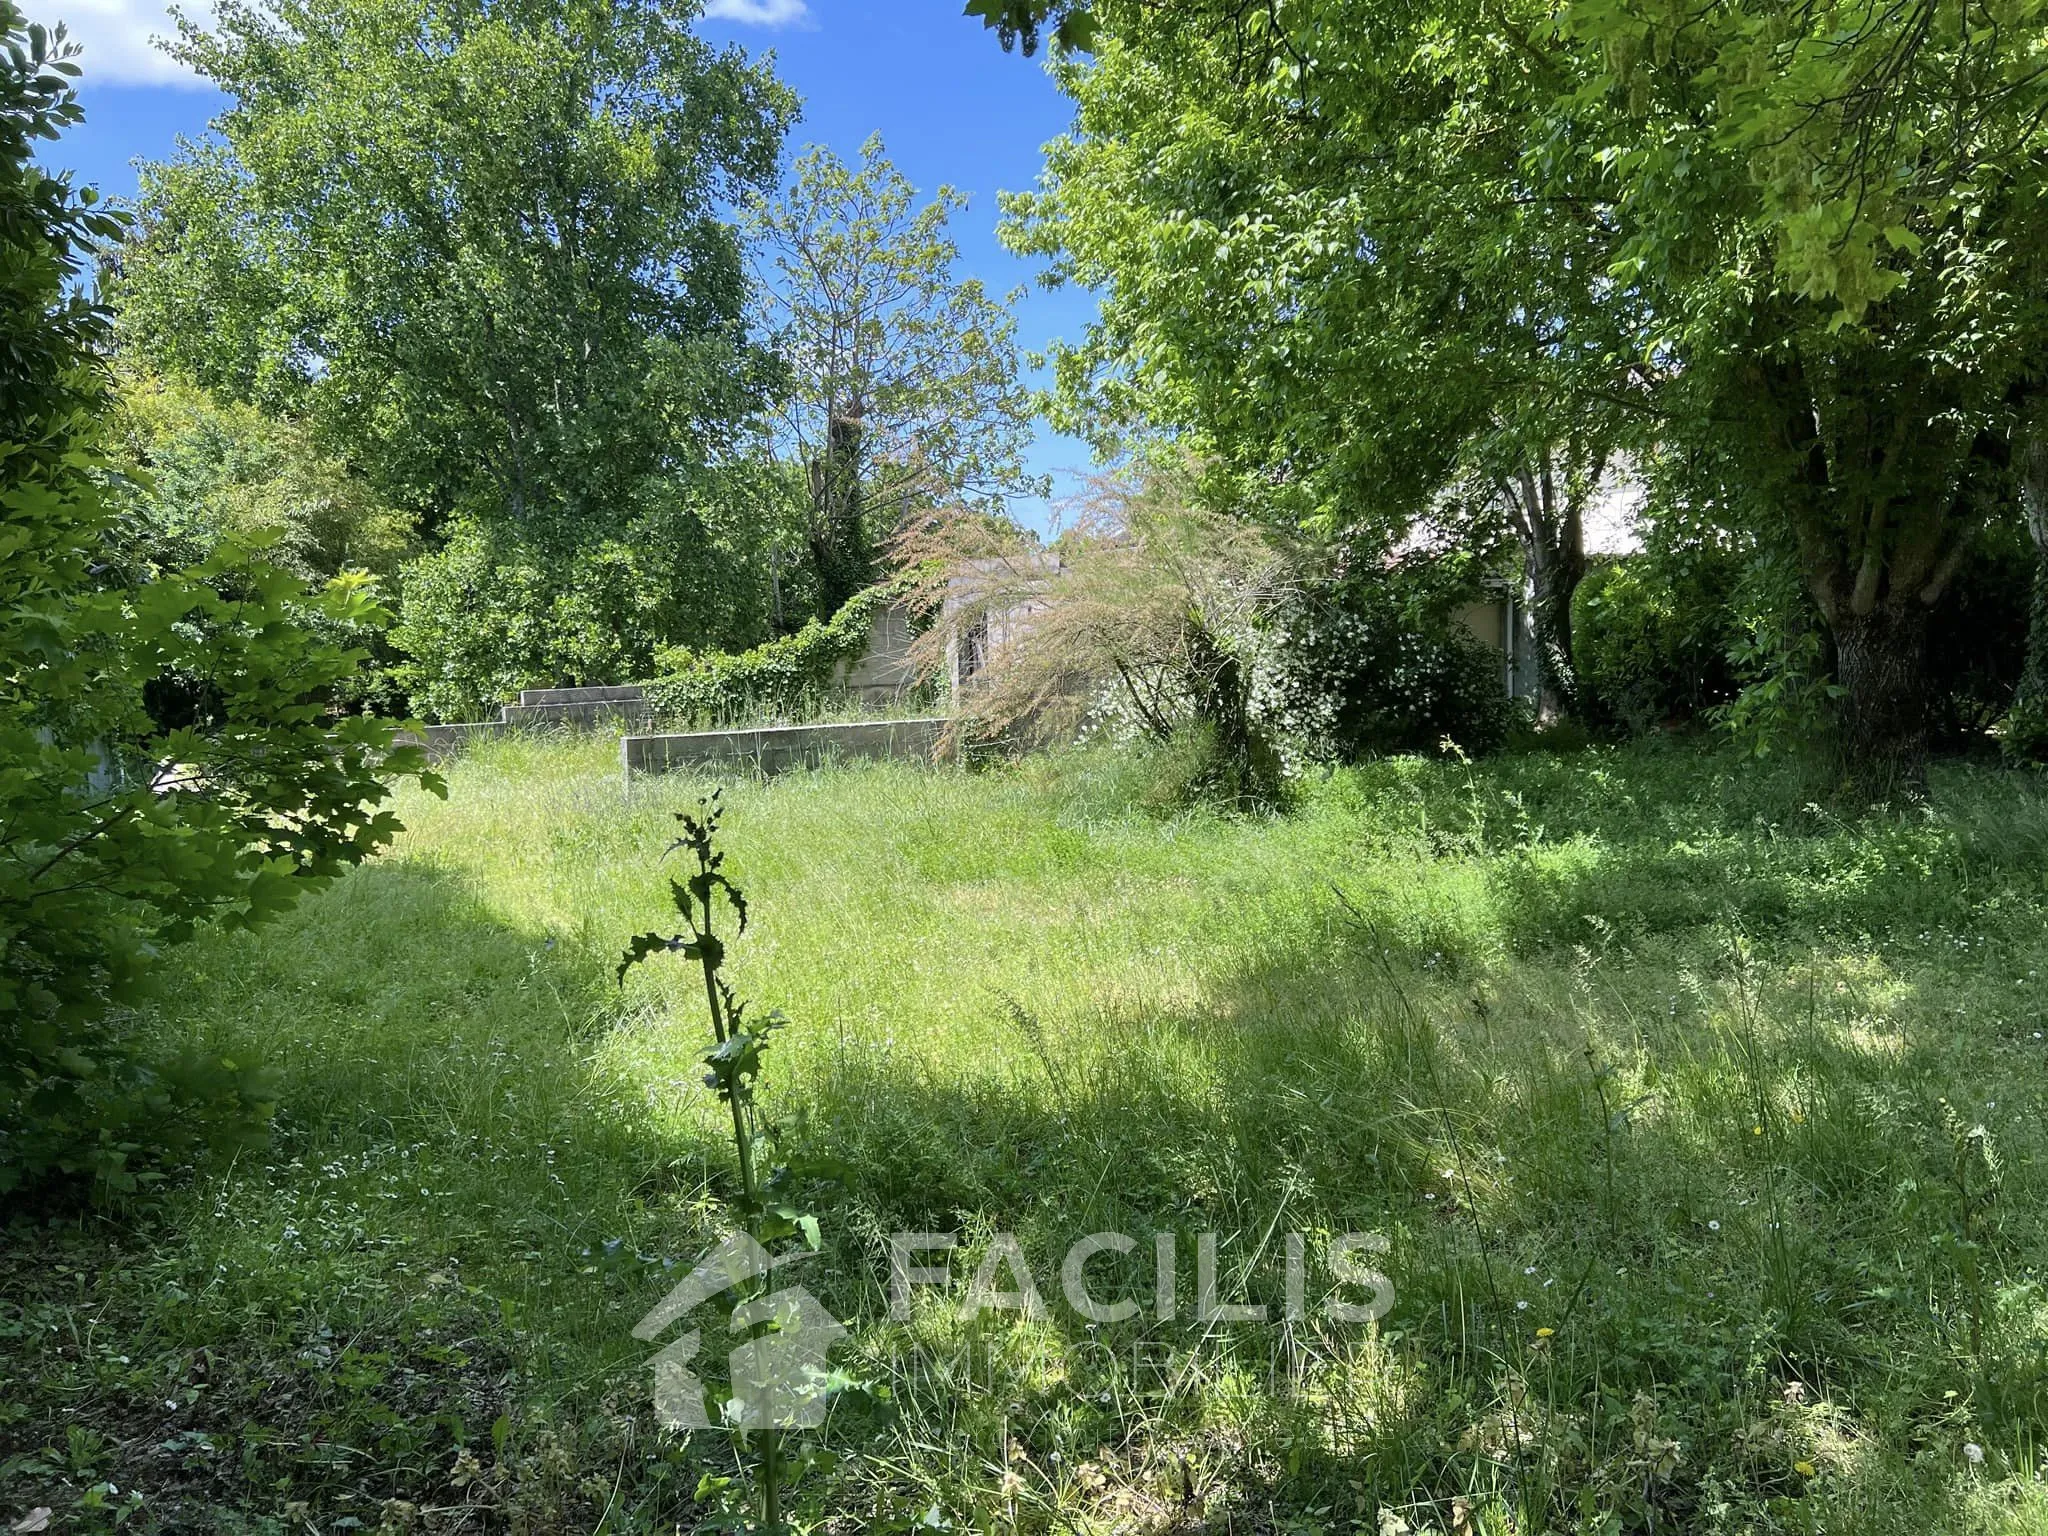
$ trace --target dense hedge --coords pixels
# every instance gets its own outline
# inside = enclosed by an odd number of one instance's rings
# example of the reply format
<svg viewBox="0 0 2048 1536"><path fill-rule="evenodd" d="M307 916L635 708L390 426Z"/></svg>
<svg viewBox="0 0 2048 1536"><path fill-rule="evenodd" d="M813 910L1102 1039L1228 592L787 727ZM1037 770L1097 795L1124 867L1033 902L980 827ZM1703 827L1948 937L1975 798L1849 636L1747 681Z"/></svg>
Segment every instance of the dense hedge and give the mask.
<svg viewBox="0 0 2048 1536"><path fill-rule="evenodd" d="M1690 719L1732 698L1741 686L1730 657L1743 633L1735 596L1742 571L1742 557L1712 548L1693 548L1675 552L1629 556L1595 564L1580 585L1573 602L1573 650L1582 707L1594 723L1639 733L1673 720Z"/></svg>
<svg viewBox="0 0 2048 1536"><path fill-rule="evenodd" d="M663 648L657 658L665 673L645 684L646 698L658 717L679 724L717 726L764 716L799 716L815 712L830 694L839 665L857 663L867 652L874 617L903 594L902 583L884 583L855 594L830 620L811 620L800 631L739 653L697 651L684 647Z"/></svg>
<svg viewBox="0 0 2048 1536"><path fill-rule="evenodd" d="M1351 761L1389 753L1436 751L1447 741L1470 753L1499 748L1509 733L1513 711L1504 691L1499 653L1481 644L1454 618L1456 603L1470 595L1451 573L1410 570L1374 579L1354 580L1309 594L1277 623L1271 673L1261 701L1276 728L1312 759Z"/></svg>

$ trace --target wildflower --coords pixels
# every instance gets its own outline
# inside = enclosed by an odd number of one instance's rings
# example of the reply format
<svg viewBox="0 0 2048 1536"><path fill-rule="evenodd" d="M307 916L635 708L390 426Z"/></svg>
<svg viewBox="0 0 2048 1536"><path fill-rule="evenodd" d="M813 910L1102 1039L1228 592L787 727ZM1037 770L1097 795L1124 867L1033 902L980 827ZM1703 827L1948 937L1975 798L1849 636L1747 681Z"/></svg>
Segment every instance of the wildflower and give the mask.
<svg viewBox="0 0 2048 1536"><path fill-rule="evenodd" d="M1962 1448L1965 1458L1973 1465L1980 1465L1984 1459L1984 1452L1981 1446L1973 1442L1966 1442Z"/></svg>
<svg viewBox="0 0 2048 1536"><path fill-rule="evenodd" d="M1516 1303L1516 1309L1519 1311L1526 1311L1529 1305L1526 1300L1518 1300Z"/></svg>
<svg viewBox="0 0 2048 1536"><path fill-rule="evenodd" d="M1802 1460L1794 1463L1794 1470L1803 1477L1811 1478L1817 1474L1817 1470L1814 1464L1809 1461Z"/></svg>
<svg viewBox="0 0 2048 1536"><path fill-rule="evenodd" d="M1763 1129L1760 1123L1752 1126L1752 1135L1760 1137L1763 1133Z"/></svg>
<svg viewBox="0 0 2048 1536"><path fill-rule="evenodd" d="M1539 1339L1547 1339L1554 1336L1555 1329L1547 1327L1543 1327L1536 1330L1536 1337Z"/></svg>
<svg viewBox="0 0 2048 1536"><path fill-rule="evenodd" d="M1707 1223L1708 1231L1717 1232L1721 1229L1718 1219L1710 1219Z"/></svg>
<svg viewBox="0 0 2048 1536"><path fill-rule="evenodd" d="M1536 1265L1525 1266L1523 1272L1525 1276L1533 1276L1536 1272Z"/></svg>

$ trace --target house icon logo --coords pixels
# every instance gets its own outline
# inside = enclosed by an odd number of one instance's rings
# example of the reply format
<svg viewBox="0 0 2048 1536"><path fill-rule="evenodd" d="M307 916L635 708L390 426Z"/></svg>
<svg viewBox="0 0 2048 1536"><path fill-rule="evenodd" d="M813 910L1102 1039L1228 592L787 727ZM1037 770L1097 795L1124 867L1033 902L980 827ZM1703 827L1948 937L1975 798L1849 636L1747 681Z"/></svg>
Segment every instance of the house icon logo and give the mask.
<svg viewBox="0 0 2048 1536"><path fill-rule="evenodd" d="M828 1386L827 1360L830 1351L848 1332L807 1290L794 1286L778 1288L772 1285L731 1309L729 1331L753 1335L732 1349L727 1362L732 1393L722 1418L735 1428L815 1428L824 1421ZM811 1250L772 1256L749 1235L737 1234L722 1241L631 1330L636 1339L652 1341L707 1300L746 1284L768 1280L781 1268L817 1256ZM703 1340L694 1328L650 1358L657 1420L677 1432L711 1426L703 1384L691 1369Z"/></svg>

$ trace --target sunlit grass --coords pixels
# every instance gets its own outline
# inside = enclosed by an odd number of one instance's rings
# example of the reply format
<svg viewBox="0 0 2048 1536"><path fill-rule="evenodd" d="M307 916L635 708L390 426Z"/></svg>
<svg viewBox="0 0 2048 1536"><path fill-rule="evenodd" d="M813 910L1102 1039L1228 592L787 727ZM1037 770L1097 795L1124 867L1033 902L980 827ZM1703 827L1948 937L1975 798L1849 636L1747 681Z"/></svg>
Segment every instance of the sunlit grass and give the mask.
<svg viewBox="0 0 2048 1536"><path fill-rule="evenodd" d="M1309 783L1288 817L1152 819L1135 811L1143 766L1095 755L982 774L876 765L728 786L730 867L754 906L730 972L743 994L787 1013L765 1089L789 1155L845 1173L802 1190L828 1240L806 1281L857 1329L846 1364L889 1395L842 1401L798 1496L823 1528L1030 1530L1558 1530L2017 1531L2041 1526L2034 1476L2048 1400L2048 1296L2040 1200L2048 812L2029 779L1953 769L1927 812L1847 823L1801 805L1790 780L1720 759L1646 750L1477 765L1392 762ZM618 989L612 972L627 935L663 922L670 814L710 785L676 777L621 785L609 745L502 743L454 766L447 804L409 795L399 848L264 933L212 940L177 955L164 1038L270 1063L280 1080L275 1146L173 1182L129 1241L99 1224L23 1225L0 1285L0 1350L28 1340L27 1387L1 1415L0 1499L65 1507L102 1480L162 1521L236 1510L226 1529L333 1527L688 1530L717 1512L699 1474L732 1466L720 1444L656 1433L634 1323L727 1221L730 1152L696 1062L702 1028L692 972L649 965ZM1050 1300L1066 1245L1085 1232L1180 1233L1181 1317L1088 1328L1072 1315L965 1322L932 1294L907 1326L887 1322L885 1233L958 1231L963 1277L993 1232L1016 1232ZM1194 1235L1215 1232L1227 1296L1280 1300L1283 1234L1383 1233L1400 1302L1381 1328L1195 1324ZM1949 1120L1986 1127L2003 1184L1973 1226ZM1098 1291L1151 1301L1149 1264L1097 1262Z"/></svg>

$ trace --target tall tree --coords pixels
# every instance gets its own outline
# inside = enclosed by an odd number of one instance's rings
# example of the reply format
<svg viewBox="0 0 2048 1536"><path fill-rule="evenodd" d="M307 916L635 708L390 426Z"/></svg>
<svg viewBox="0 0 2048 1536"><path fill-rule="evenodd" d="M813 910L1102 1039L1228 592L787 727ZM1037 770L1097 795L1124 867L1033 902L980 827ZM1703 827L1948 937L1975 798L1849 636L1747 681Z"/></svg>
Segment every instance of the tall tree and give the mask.
<svg viewBox="0 0 2048 1536"><path fill-rule="evenodd" d="M1444 446L1474 440L1460 405L1551 399L1566 423L1586 401L1652 402L1654 436L1722 466L1716 510L1795 545L1843 684L1842 760L1863 789L1917 785L1927 742L1927 627L1984 517L2006 514L2015 417L2041 388L2048 310L2038 299L2048 144L2048 78L2035 57L2043 0L1881 3L1876 0L1747 1L1696 11L1645 0L1584 0L1566 9L1439 0L1420 6L1228 0L1168 10L1136 0L1101 0L1089 10L1098 62L1057 64L1080 103L1077 133L1053 151L1046 194L1024 208L1031 240L1105 295L1103 324L1062 374L1070 389L1202 435L1222 459L1299 511L1332 520L1367 498L1400 500L1442 473ZM1019 0L1004 12L1068 18L1083 8Z"/></svg>
<svg viewBox="0 0 2048 1536"><path fill-rule="evenodd" d="M1520 545L1542 667L1544 713L1560 713L1572 696L1569 609L1584 564L1583 507L1643 404L1645 376L1624 345L1635 296L1606 275L1615 232L1605 213L1598 167L1560 155L1539 181L1527 163L1530 146L1553 143L1565 122L1557 70L1536 65L1496 29L1452 24L1451 8L1216 5L1165 13L1143 5L1099 6L1096 62L1061 58L1055 73L1078 102L1074 131L1051 147L1041 191L1010 201L1012 242L1051 259L1053 276L1097 288L1104 307L1086 342L1058 359L1067 425L1144 426L1183 435L1232 482L1213 489L1218 504L1251 507L1330 535L1372 528L1389 544L1453 495L1504 523Z"/></svg>
<svg viewBox="0 0 2048 1536"><path fill-rule="evenodd" d="M966 199L948 186L919 208L914 187L887 159L880 137L870 137L855 168L827 149L812 147L797 161L793 183L780 196L756 200L746 219L759 251L761 302L786 374L786 391L772 416L777 452L800 472L808 492L807 535L820 613L827 616L874 577L875 549L906 511L945 502L992 507L1011 494L1039 488L1023 465L1035 409L1020 377L1010 297L991 296L978 280L956 275L960 252L947 227Z"/></svg>
<svg viewBox="0 0 2048 1536"><path fill-rule="evenodd" d="M737 437L766 376L745 335L746 274L738 236L721 212L769 181L795 101L764 66L713 48L689 31L696 0L635 0L596 7L557 0L287 0L275 5L226 0L210 27L187 21L171 51L229 97L209 139L145 170L139 230L121 260L118 289L124 339L165 370L186 373L220 394L311 417L326 441L368 470L378 491L432 523L466 513L532 533L568 532L627 504L646 475L698 463Z"/></svg>

